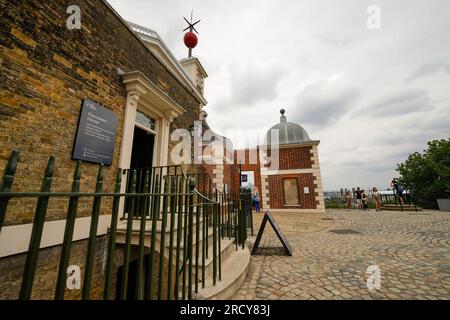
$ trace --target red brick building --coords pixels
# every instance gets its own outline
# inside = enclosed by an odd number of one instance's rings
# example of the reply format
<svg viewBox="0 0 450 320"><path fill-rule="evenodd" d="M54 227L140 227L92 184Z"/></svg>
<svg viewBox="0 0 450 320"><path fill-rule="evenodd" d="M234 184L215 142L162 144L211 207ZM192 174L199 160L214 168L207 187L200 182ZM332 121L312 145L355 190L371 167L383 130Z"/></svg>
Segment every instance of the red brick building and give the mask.
<svg viewBox="0 0 450 320"><path fill-rule="evenodd" d="M237 170L234 170L233 189L237 190L242 183L252 187L256 186L260 192L262 208L280 211L294 211L321 212L325 211L322 182L318 152L319 141L311 140L306 132L300 125L288 122L284 114L285 110L281 110L282 115L279 123L275 125L267 132L264 145L254 149L238 150L234 151L234 164ZM247 175L252 175L251 182L247 182Z"/></svg>

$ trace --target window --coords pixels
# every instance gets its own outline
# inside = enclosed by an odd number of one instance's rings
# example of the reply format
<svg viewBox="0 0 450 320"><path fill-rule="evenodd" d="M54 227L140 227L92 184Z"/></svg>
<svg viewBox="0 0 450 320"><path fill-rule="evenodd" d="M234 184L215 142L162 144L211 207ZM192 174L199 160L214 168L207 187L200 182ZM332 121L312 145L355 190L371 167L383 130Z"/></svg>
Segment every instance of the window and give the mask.
<svg viewBox="0 0 450 320"><path fill-rule="evenodd" d="M137 123L147 129L149 129L153 131L156 131L156 123L155 119L154 119L140 111L137 111L136 116L136 123Z"/></svg>
<svg viewBox="0 0 450 320"><path fill-rule="evenodd" d="M291 179L285 179L283 180L284 188L284 195L285 205L288 206L294 206L299 205L297 179L293 178Z"/></svg>

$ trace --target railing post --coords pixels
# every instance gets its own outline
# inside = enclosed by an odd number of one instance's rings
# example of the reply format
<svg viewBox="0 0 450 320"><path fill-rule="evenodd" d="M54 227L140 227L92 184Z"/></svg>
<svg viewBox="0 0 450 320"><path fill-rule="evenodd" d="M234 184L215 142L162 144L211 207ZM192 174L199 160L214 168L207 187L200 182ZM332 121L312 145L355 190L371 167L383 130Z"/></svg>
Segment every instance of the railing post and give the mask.
<svg viewBox="0 0 450 320"><path fill-rule="evenodd" d="M184 219L183 227L184 225L183 232L183 251L182 274L182 300L186 300L186 274L187 270L186 266L188 258L189 253L188 248L189 250L188 243L188 226L189 204L189 181L190 180L186 181L185 189L184 204L184 214L183 221Z"/></svg>
<svg viewBox="0 0 450 320"><path fill-rule="evenodd" d="M241 187L240 192L241 209L240 212L238 219L239 239L239 244L244 248L246 237L246 225L248 206L249 206L248 199L248 190L245 188Z"/></svg>
<svg viewBox="0 0 450 320"><path fill-rule="evenodd" d="M68 264L70 257L74 228L76 216L79 197L77 196L72 196L70 198L67 216L63 243L61 253L58 272L55 296L55 299L60 300L64 300L64 294L66 285L67 271ZM78 193L80 189L81 169L81 161L77 161L76 166L73 177L71 193Z"/></svg>
<svg viewBox="0 0 450 320"><path fill-rule="evenodd" d="M20 151L14 150L11 155L6 166L1 186L0 187L0 192L8 192L11 190L15 173L16 172ZM6 213L8 203L10 198L8 197L0 197L0 231L1 231L4 221Z"/></svg>
<svg viewBox="0 0 450 320"><path fill-rule="evenodd" d="M97 234L98 223L100 212L101 200L101 196L95 196L94 198L90 230L85 268L82 297L83 300L88 300L90 296L90 290L94 261L95 250ZM103 164L100 164L98 173L95 193L101 193L103 186Z"/></svg>
<svg viewBox="0 0 450 320"><path fill-rule="evenodd" d="M162 300L162 288L163 280L164 264L165 242L165 238L167 222L168 204L168 191L169 193L168 187L169 183L168 178L169 176L166 175L164 181L164 188L163 205L162 216L161 229L160 242L159 261L159 265L158 288L158 300Z"/></svg>
<svg viewBox="0 0 450 320"><path fill-rule="evenodd" d="M188 241L189 263L188 286L188 299L191 300L192 298L192 283L193 273L192 275L193 269L193 228L194 196L194 191L196 184L195 178L191 178L189 181L189 237Z"/></svg>
<svg viewBox="0 0 450 320"><path fill-rule="evenodd" d="M200 242L200 207L201 209L200 201L200 197L197 193L196 214L196 224L195 228L196 232L196 242L195 249L196 247L195 254L195 292L198 293L199 272L199 262L200 246L199 248Z"/></svg>
<svg viewBox="0 0 450 320"><path fill-rule="evenodd" d="M174 295L174 299L177 300L179 299L179 295L180 283L179 279L180 277L180 253L181 249L182 231L183 221L182 217L183 203L183 186L184 184L183 177L180 177L180 180L178 188L179 192L178 203L177 214L178 212L177 221L177 238L175 264L175 272ZM185 256L182 256L183 261Z"/></svg>
<svg viewBox="0 0 450 320"><path fill-rule="evenodd" d="M153 278L153 263L155 253L156 239L157 226L158 218L159 214L158 213L159 207L158 200L160 196L160 192L159 177L155 174L154 180L155 184L152 192L154 195L152 198L152 202L150 215L152 223L151 239L149 259L148 262L149 268L147 286L146 295L146 299L151 299L152 292Z"/></svg>
<svg viewBox="0 0 450 320"><path fill-rule="evenodd" d="M133 223L135 204L135 197L128 197L128 203L129 203L127 215L127 222L125 238L125 242L123 264L123 269L121 282L121 286L120 299L123 300L127 299L128 279L129 268L129 264L131 252L131 239L132 233ZM128 191L130 193L136 193L136 183L137 173L135 169L129 172L131 173L130 187Z"/></svg>
<svg viewBox="0 0 450 320"><path fill-rule="evenodd" d="M140 215L139 243L138 262L135 291L136 300L143 300L143 285L145 282L145 275L144 277L145 269L144 265L145 245L145 237L146 219L148 211L148 196L139 196L137 203L138 203L138 212ZM138 192L148 192L149 182L150 175L148 170L144 170L146 171L140 175L142 179L142 174L144 175L144 179L139 188Z"/></svg>
<svg viewBox="0 0 450 320"><path fill-rule="evenodd" d="M217 227L218 255L218 269L219 281L223 280L222 279L222 259L221 251L222 231L221 233L222 226L221 217L222 211L222 207L220 202L217 203L218 208ZM223 195L220 196L223 198Z"/></svg>
<svg viewBox="0 0 450 320"><path fill-rule="evenodd" d="M238 218L240 215L241 208L242 204L242 202L239 198L234 200L233 201L233 213L234 217L233 218L234 228L235 244L236 248L234 249L238 250L239 242L239 233L238 222L239 224ZM236 204L237 202L237 206Z"/></svg>
<svg viewBox="0 0 450 320"><path fill-rule="evenodd" d="M29 244L29 249L27 253L26 261L24 270L23 279L19 296L19 300L29 300L31 296L33 283L39 254L40 246L47 208L49 200L49 196L41 196L38 200L35 213L31 236ZM50 192L52 181L54 170L55 157L51 156L48 161L41 189L41 192Z"/></svg>
<svg viewBox="0 0 450 320"><path fill-rule="evenodd" d="M205 274L205 265L207 252L208 248L206 245L207 244L206 239L208 236L208 227L206 224L206 220L207 208L208 204L204 201L202 207L201 205L202 211L202 215L203 219L202 220L202 275L201 273L202 281L202 288L205 288L206 275Z"/></svg>
<svg viewBox="0 0 450 320"><path fill-rule="evenodd" d="M253 219L252 202L252 198L251 189L249 188L247 188L247 193L248 209L248 224L247 224L247 220L246 222L246 229L247 227L247 226L249 223L250 224L251 234L253 237ZM247 238L247 232L245 232L245 241Z"/></svg>
<svg viewBox="0 0 450 320"><path fill-rule="evenodd" d="M111 296L112 277L113 271L113 260L115 248L116 237L118 218L119 210L120 196L115 195L114 197L110 229L109 232L109 238L107 252L107 258L105 270L105 276L104 299L109 300ZM120 168L117 174L115 188L115 194L120 193L121 187L122 174L122 170Z"/></svg>
<svg viewBox="0 0 450 320"><path fill-rule="evenodd" d="M217 222L216 218L217 214L217 203L214 203L213 206L212 214L213 234L213 251L212 255L213 263L213 285L216 285L217 277L217 239L216 228Z"/></svg>
<svg viewBox="0 0 450 320"><path fill-rule="evenodd" d="M167 300L171 300L172 273L173 268L172 263L173 265L173 255L174 237L175 217L177 201L177 196L175 195L177 191L177 183L176 170L175 175L171 177L170 200L170 228L169 251L168 271L167 290Z"/></svg>

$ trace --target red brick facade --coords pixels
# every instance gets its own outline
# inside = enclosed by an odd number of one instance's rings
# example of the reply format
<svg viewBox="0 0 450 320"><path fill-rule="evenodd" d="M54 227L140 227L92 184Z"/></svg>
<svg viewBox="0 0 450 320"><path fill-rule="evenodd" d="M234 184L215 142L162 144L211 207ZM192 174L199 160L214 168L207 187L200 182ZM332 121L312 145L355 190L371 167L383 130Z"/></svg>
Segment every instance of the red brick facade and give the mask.
<svg viewBox="0 0 450 320"><path fill-rule="evenodd" d="M12 150L17 149L21 151L20 163L17 170L13 187L14 191L40 191L43 173L50 155L56 156L56 167L52 191L70 191L73 170L76 163L71 157L82 100L88 98L115 112L119 118L113 163L105 169L104 192L112 192L118 167L127 92L117 70L139 71L168 96L188 111L171 123L171 129L190 127L199 116L199 102L160 61L111 10L105 1L87 0L76 2L82 13L82 30L70 30L66 28L67 7L75 3L68 0L37 1L23 0L19 1L0 1L0 7L2 14L0 26L0 68L1 76L0 99L0 177L3 172ZM34 213L34 199L12 200L5 218L5 226L32 222ZM82 163L81 191L94 190L98 166L90 163ZM65 219L67 210L67 201L51 200L46 217L47 221ZM91 215L92 199L81 199L78 208L78 217ZM112 201L108 199L102 205L102 214L111 214Z"/></svg>
<svg viewBox="0 0 450 320"><path fill-rule="evenodd" d="M312 173L308 173L304 174L293 174L277 175L269 176L270 204L271 209L316 209L318 204L316 200L316 189L317 185L315 184L314 177ZM299 206L285 206L284 188L283 183L283 179L291 179L293 178L297 179L298 196L299 200ZM304 188L309 187L309 193L307 194L304 193Z"/></svg>
<svg viewBox="0 0 450 320"><path fill-rule="evenodd" d="M260 205L262 209L264 201L266 195L262 193L261 182L260 164L259 160L258 149L254 150L238 150L234 152L234 158L235 168L233 176L233 191L238 192L240 186L239 185L240 180L239 177L239 160L244 160L244 151L245 153L245 159L244 163L241 163L241 171L254 171L254 178L256 187L259 189L260 197ZM250 164L250 162L255 162L254 156L256 154L256 164ZM252 159L250 159L250 152L256 152L252 155Z"/></svg>
<svg viewBox="0 0 450 320"><path fill-rule="evenodd" d="M317 187L312 173L302 174L295 174L275 175L269 176L268 180L269 184L269 195L264 193L261 186L261 172L258 149L254 150L241 150L235 151L234 158L236 168L233 173L233 190L239 190L239 174L238 167L240 163L242 171L254 171L255 184L260 191L261 197L261 206L268 195L270 199L269 203L271 208L280 209L290 208L313 209L317 209L316 192ZM298 147L282 148L279 149L279 170L311 169L314 163L312 152L312 146L296 146ZM283 178L297 178L299 197L300 202L299 206L285 206L283 183ZM304 194L304 187L309 187L309 194ZM250 152L255 152L250 160ZM256 154L256 164L254 160Z"/></svg>
<svg viewBox="0 0 450 320"><path fill-rule="evenodd" d="M311 146L303 146L305 147L282 148L279 151L279 170L294 169L306 169L311 168L314 163L312 159L311 160L312 156L311 152L312 148Z"/></svg>
<svg viewBox="0 0 450 320"><path fill-rule="evenodd" d="M236 191L234 190L232 190L233 185L233 165L229 164L225 164L224 167L224 184L227 185L227 191L232 193Z"/></svg>

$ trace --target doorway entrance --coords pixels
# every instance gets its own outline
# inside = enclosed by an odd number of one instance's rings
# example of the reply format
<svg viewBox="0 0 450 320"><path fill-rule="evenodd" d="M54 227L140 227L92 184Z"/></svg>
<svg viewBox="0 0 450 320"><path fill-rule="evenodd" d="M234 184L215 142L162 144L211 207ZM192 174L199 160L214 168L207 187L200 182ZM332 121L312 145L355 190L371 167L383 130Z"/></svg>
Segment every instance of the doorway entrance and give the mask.
<svg viewBox="0 0 450 320"><path fill-rule="evenodd" d="M132 175L133 170L136 170L137 174L136 181L136 193L149 193L151 188L150 184L145 189L144 181L146 173L152 174L155 140L155 134L135 126L134 133L130 166L130 170L127 179L127 192L130 192ZM137 198L133 211L131 203L133 199L127 198L125 202L125 207L128 213L132 213L135 216L139 215L138 211L140 207L139 203L141 199Z"/></svg>
<svg viewBox="0 0 450 320"><path fill-rule="evenodd" d="M129 263L129 267L127 281L127 297L126 295L127 300L138 300L137 290L136 292L137 287L138 273L138 260L134 260ZM116 300L120 299L124 277L125 277L124 272L124 266L120 266L117 271L116 286ZM146 291L147 290L149 263L148 265L149 256L145 254L144 258L144 262L143 275L144 284L141 288Z"/></svg>
<svg viewBox="0 0 450 320"><path fill-rule="evenodd" d="M130 169L139 169L146 168L151 169L153 164L153 157L154 149L155 135L148 131L142 129L138 127L135 127L134 132Z"/></svg>
<svg viewBox="0 0 450 320"><path fill-rule="evenodd" d="M251 193L253 194L255 185L254 175L254 171L243 171L241 174L241 187L249 188L251 189Z"/></svg>

